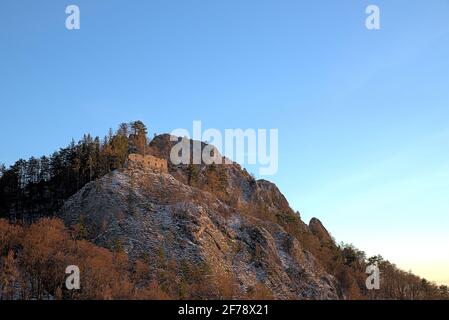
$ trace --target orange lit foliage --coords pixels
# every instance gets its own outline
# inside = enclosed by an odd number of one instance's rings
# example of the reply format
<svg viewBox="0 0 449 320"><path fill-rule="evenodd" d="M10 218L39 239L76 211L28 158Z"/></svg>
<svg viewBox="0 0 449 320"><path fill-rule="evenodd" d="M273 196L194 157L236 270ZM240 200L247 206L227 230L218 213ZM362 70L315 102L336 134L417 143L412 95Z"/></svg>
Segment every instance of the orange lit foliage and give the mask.
<svg viewBox="0 0 449 320"><path fill-rule="evenodd" d="M85 240L77 240L76 232L70 233L61 220L44 218L31 225L13 225L5 220L0 220L0 299L149 299L153 300L182 299L230 299L237 296L238 289L236 281L231 275L220 275L212 272L206 263L193 264L188 261L179 261L166 257L163 253L150 264L150 259L140 260L131 263L123 250L110 251ZM66 275L65 270L68 265L77 265L80 270L81 290L70 291L65 288Z"/></svg>
<svg viewBox="0 0 449 320"><path fill-rule="evenodd" d="M141 280L147 276L144 262L139 261L134 264L130 263L125 253L113 252L84 240L75 240L65 228L61 220L45 218L29 226L15 226L10 224L5 220L0 220L0 299L50 299L55 298L78 299L166 299L171 298L161 290L158 283L154 282L145 283ZM65 289L65 268L70 265L75 265L80 268L81 278L81 291L69 291Z"/></svg>
<svg viewBox="0 0 449 320"><path fill-rule="evenodd" d="M268 287L259 282L244 295L239 288L238 281L232 274L214 271L205 263L192 263L188 261L179 261L166 257L163 251L152 261L148 258L131 262L122 250L111 251L97 246L85 240L79 240L65 228L61 220L44 218L31 225L14 225L5 220L0 219L0 299L192 299L271 299L275 296ZM449 290L443 286L439 287L410 273L401 271L394 265L378 257L366 258L364 253L349 245L333 246L310 246L326 268L334 274L346 299L449 299ZM363 287L366 278L365 269L367 264L377 261L381 270L381 290L374 292L366 292ZM65 289L65 268L70 265L77 265L81 270L81 291L69 291Z"/></svg>

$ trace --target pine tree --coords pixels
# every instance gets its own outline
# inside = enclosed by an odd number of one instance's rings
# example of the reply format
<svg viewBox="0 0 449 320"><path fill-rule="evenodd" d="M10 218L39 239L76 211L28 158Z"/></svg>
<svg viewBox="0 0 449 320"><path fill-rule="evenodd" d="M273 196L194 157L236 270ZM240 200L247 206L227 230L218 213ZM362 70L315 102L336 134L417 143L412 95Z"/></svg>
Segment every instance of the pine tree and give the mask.
<svg viewBox="0 0 449 320"><path fill-rule="evenodd" d="M187 170L188 182L189 185L195 185L198 180L198 172L196 166L190 163Z"/></svg>
<svg viewBox="0 0 449 320"><path fill-rule="evenodd" d="M112 169L116 169L121 168L124 164L127 158L129 145L128 140L125 135L115 135L112 140L111 147L112 145L112 152L113 158L112 165Z"/></svg>
<svg viewBox="0 0 449 320"><path fill-rule="evenodd" d="M146 154L147 136L147 129L143 122L139 121L135 121L131 123L132 133L130 136L130 140L131 144L132 152L135 152L144 155Z"/></svg>

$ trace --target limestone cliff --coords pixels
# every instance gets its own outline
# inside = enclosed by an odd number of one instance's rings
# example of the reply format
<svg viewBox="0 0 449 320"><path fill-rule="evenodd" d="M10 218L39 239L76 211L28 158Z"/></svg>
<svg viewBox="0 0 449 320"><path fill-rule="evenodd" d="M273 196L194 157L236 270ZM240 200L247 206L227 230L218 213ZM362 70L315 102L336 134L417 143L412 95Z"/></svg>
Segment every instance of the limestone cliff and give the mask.
<svg viewBox="0 0 449 320"><path fill-rule="evenodd" d="M289 206L287 201L275 185L265 180L255 180L237 164L219 167L226 183L219 189L215 188L208 179L210 168L205 165L199 165L196 183L188 183L188 166L169 166L169 173L146 171L136 167L117 170L85 186L65 203L60 213L67 225L74 226L82 221L88 228L88 239L99 245L110 248L118 242L131 258L156 257L162 250L168 258L193 263L205 263L213 269L216 274L231 274L235 276L242 294L257 283L262 283L272 291L277 299L339 299L338 283L334 277L326 272L312 254L304 248L297 235L306 234L313 236L314 224L309 228ZM168 158L166 136L160 136L152 142L152 154L162 158Z"/></svg>

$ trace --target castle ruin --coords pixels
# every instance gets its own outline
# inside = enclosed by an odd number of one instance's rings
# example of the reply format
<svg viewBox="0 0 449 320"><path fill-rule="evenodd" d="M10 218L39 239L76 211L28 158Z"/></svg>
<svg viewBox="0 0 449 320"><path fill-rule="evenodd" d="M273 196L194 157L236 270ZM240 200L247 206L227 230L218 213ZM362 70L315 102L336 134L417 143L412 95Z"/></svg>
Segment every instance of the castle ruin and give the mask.
<svg viewBox="0 0 449 320"><path fill-rule="evenodd" d="M158 172L164 173L168 173L168 169L167 160L148 155L143 156L143 155L133 153L128 156L128 168L132 169L133 168L147 169Z"/></svg>

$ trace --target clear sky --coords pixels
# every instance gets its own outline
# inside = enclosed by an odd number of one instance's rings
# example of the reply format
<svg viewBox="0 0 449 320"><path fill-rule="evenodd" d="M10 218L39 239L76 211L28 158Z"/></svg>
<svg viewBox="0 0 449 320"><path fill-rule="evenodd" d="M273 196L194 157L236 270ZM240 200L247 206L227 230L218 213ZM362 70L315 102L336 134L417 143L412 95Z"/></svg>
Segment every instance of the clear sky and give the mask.
<svg viewBox="0 0 449 320"><path fill-rule="evenodd" d="M9 165L19 158L49 154L87 132L102 136L121 122L140 119L148 125L150 134L168 132L176 128L191 128L193 120L200 120L206 128L278 128L280 144L279 173L271 178L306 222L313 216L319 217L338 241L350 242L371 254L380 254L404 268L441 283L449 281L449 0L394 1L200 0L158 0L132 1L104 0L42 1L0 0L0 161ZM381 9L381 31L368 31L365 27L365 7L376 3ZM65 28L65 7L71 4L77 4L81 11L81 30L69 31Z"/></svg>

